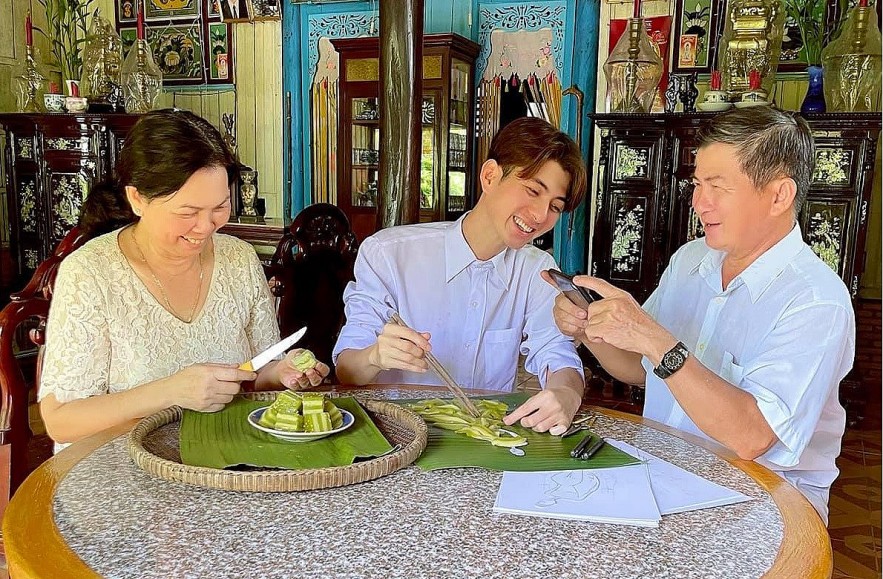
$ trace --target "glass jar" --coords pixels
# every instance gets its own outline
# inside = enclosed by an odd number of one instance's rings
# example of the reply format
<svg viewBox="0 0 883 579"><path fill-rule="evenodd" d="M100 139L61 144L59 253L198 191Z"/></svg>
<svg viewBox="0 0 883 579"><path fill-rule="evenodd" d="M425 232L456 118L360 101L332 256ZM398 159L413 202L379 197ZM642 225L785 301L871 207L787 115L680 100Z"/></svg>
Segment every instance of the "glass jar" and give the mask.
<svg viewBox="0 0 883 579"><path fill-rule="evenodd" d="M825 78L824 91L828 111L845 112L880 111L881 71L881 36L874 7L860 5L850 11L844 24L840 36L822 49L822 63Z"/></svg>
<svg viewBox="0 0 883 579"><path fill-rule="evenodd" d="M607 80L611 112L650 112L662 74L663 67L661 58L653 48L641 18L629 18L626 30L618 41L603 67Z"/></svg>

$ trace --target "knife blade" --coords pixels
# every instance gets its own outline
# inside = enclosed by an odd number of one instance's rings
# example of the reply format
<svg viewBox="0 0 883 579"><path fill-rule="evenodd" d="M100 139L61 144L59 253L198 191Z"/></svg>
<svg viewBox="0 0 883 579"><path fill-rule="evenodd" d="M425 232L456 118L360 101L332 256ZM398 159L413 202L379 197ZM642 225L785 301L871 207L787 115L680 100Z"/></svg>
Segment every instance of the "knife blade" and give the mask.
<svg viewBox="0 0 883 579"><path fill-rule="evenodd" d="M308 329L304 327L297 331L255 356L250 360L240 365L238 369L249 371L256 371L271 361L284 352L302 338Z"/></svg>

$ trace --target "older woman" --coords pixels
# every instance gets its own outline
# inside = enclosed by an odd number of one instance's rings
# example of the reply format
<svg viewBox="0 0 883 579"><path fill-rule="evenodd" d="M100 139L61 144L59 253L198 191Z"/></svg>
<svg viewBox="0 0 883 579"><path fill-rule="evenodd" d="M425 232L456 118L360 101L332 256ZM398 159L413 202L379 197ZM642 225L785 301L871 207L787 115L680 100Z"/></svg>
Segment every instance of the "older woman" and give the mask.
<svg viewBox="0 0 883 579"><path fill-rule="evenodd" d="M216 232L227 222L230 212L229 188L239 165L212 124L189 112L168 110L148 113L132 128L121 151L114 184L92 192L96 200L114 195L132 223L93 239L61 262L47 325L46 348L39 393L41 412L49 434L57 443L68 443L133 418L142 417L173 405L204 412L218 411L238 393L242 382L253 381L258 389L295 388L318 384L330 369L322 363L302 374L290 362L296 352L255 372L239 370L237 366L280 339L265 277L253 248L245 242ZM86 209L90 229L101 231L101 224L94 222L102 204L93 202Z"/></svg>

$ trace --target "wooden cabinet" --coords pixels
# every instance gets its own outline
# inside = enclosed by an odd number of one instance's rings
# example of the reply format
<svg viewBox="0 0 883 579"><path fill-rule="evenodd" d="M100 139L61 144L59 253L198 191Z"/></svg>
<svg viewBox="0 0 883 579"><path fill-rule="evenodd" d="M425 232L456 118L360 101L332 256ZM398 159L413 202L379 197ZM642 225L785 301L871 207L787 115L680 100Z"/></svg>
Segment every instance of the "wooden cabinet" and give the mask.
<svg viewBox="0 0 883 579"><path fill-rule="evenodd" d="M480 49L477 44L455 34L433 34L424 36L420 222L455 219L473 204L471 192L473 176L471 159L474 130L473 108L474 62ZM338 148L337 155L337 203L347 216L360 241L375 231L377 198L379 187L380 137L379 70L379 40L375 37L331 40L340 57Z"/></svg>
<svg viewBox="0 0 883 579"><path fill-rule="evenodd" d="M9 218L11 252L15 268L12 287L17 289L24 285L38 264L51 254L58 242L76 225L82 203L93 183L106 179L111 175L125 136L139 115L116 114L1 114L0 121L6 136L5 156L7 197L7 214Z"/></svg>
<svg viewBox="0 0 883 579"><path fill-rule="evenodd" d="M691 208L692 178L696 148L695 135L700 124L713 115L697 113L662 115L625 114L596 114L592 117L601 131L598 184L590 266L590 272L626 289L642 303L656 286L672 254L683 244L702 235L702 227ZM806 116L816 141L817 154L816 167L807 200L799 216L799 223L805 240L822 259L837 272L855 298L864 264L864 252L877 140L882 125L879 113L833 113Z"/></svg>

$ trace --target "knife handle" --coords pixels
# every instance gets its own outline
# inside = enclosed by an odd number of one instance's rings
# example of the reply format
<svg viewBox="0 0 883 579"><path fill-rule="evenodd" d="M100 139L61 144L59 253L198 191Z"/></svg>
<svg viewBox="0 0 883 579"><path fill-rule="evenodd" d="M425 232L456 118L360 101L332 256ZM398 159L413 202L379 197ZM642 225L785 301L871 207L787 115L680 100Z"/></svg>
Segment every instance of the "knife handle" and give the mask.
<svg viewBox="0 0 883 579"><path fill-rule="evenodd" d="M251 360L248 361L243 363L238 367L238 369L251 372L254 372L254 368L253 368Z"/></svg>

